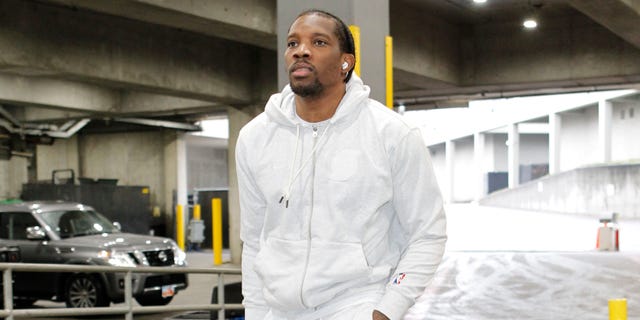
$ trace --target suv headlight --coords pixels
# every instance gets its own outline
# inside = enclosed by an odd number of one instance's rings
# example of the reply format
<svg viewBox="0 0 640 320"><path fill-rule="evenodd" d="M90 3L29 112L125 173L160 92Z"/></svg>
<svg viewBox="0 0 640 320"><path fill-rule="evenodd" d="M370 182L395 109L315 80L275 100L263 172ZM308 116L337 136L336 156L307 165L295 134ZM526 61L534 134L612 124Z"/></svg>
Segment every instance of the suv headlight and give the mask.
<svg viewBox="0 0 640 320"><path fill-rule="evenodd" d="M132 257L128 253L124 252L120 252L113 250L108 251L104 250L99 253L99 257L101 258L109 264L113 266L122 267L135 267L136 264Z"/></svg>
<svg viewBox="0 0 640 320"><path fill-rule="evenodd" d="M173 241L170 243L172 244L172 248L174 255L174 260L176 265L185 266L187 265L186 258L186 253L178 247L178 245Z"/></svg>

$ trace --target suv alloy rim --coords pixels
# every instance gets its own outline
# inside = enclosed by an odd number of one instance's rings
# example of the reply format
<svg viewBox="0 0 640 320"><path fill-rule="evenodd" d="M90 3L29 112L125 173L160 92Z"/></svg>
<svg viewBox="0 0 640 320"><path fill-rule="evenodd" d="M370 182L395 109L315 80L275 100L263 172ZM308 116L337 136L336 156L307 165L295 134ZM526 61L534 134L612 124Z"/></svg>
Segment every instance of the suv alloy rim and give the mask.
<svg viewBox="0 0 640 320"><path fill-rule="evenodd" d="M85 276L81 276L79 277L74 277L70 284L68 293L70 302L73 307L95 307L97 303L98 297L98 290L95 285L91 279Z"/></svg>

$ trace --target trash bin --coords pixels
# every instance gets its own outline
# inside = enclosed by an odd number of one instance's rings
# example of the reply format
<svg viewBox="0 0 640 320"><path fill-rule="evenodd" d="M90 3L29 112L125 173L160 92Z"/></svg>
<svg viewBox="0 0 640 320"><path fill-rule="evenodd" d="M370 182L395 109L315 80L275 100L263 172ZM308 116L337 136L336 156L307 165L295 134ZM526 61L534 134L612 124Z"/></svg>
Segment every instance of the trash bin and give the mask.
<svg viewBox="0 0 640 320"><path fill-rule="evenodd" d="M603 218L598 220L600 224L598 228L596 246L597 251L619 251L619 227L617 222L618 214L613 212L612 218Z"/></svg>

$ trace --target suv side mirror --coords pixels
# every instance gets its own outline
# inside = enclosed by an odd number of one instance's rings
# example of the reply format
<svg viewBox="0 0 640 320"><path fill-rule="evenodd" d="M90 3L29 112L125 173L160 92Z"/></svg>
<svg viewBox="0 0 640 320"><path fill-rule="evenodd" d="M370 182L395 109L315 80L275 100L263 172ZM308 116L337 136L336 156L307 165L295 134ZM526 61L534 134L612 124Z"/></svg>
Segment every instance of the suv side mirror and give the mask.
<svg viewBox="0 0 640 320"><path fill-rule="evenodd" d="M118 222L113 222L113 226L115 227L117 231L121 231L122 229L122 227L120 223Z"/></svg>
<svg viewBox="0 0 640 320"><path fill-rule="evenodd" d="M27 227L26 229L26 233L27 239L32 240L43 240L47 237L43 229L38 226L34 226L32 227Z"/></svg>

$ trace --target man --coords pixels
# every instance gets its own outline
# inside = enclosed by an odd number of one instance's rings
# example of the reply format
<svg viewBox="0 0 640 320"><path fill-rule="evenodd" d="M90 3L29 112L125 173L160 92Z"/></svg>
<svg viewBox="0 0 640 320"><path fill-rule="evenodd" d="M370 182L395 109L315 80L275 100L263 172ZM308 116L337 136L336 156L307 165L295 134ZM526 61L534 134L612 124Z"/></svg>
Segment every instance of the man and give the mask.
<svg viewBox="0 0 640 320"><path fill-rule="evenodd" d="M301 13L289 29L285 57L290 83L282 92L271 97L262 113L241 130L236 153L241 209L241 238L243 242L243 290L246 319L338 320L345 319L400 319L428 284L441 260L446 240L444 210L427 149L418 130L409 127L398 115L369 97L369 88L352 72L355 62L353 39L348 29L340 19L326 12L312 10Z"/></svg>

